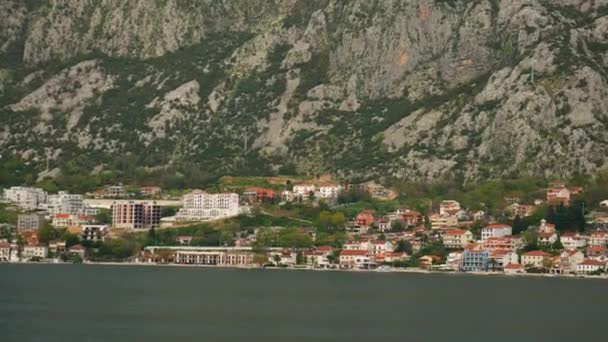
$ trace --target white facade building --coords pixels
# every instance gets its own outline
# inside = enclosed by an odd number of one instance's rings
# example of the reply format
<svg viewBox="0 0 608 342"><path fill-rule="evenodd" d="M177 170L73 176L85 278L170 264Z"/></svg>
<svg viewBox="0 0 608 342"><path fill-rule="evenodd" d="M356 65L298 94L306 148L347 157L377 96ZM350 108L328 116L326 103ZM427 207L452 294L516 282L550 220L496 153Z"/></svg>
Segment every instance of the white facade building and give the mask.
<svg viewBox="0 0 608 342"><path fill-rule="evenodd" d="M299 197L304 197L308 196L312 191L314 194L316 187L315 189L315 185L309 184L297 184L299 185L294 185L293 190L292 190L295 195Z"/></svg>
<svg viewBox="0 0 608 342"><path fill-rule="evenodd" d="M337 198L343 187L339 185L327 184L328 185L323 185L319 187L319 193L321 198Z"/></svg>
<svg viewBox="0 0 608 342"><path fill-rule="evenodd" d="M9 189L5 189L3 194L4 200L14 203L23 209L28 210L34 210L38 208L40 204L45 203L47 198L47 193L41 189L37 188L25 187L13 187Z"/></svg>
<svg viewBox="0 0 608 342"><path fill-rule="evenodd" d="M22 257L28 259L35 257L44 258L48 257L48 249L46 246L42 245L26 245L28 246L24 246L22 253Z"/></svg>
<svg viewBox="0 0 608 342"><path fill-rule="evenodd" d="M211 194L201 191L196 191L183 196L183 207L176 216L176 221L202 221L225 218L236 216L239 214L239 196L234 193L229 193Z"/></svg>
<svg viewBox="0 0 608 342"><path fill-rule="evenodd" d="M482 242L490 238L496 238L501 237L508 236L512 235L512 227L508 225L502 224L493 224L486 226L482 229L481 236Z"/></svg>
<svg viewBox="0 0 608 342"><path fill-rule="evenodd" d="M72 214L73 215L84 214L83 196L78 194L70 194L61 190L58 194L50 195L48 196L46 205L45 206L50 216L53 216L60 213Z"/></svg>

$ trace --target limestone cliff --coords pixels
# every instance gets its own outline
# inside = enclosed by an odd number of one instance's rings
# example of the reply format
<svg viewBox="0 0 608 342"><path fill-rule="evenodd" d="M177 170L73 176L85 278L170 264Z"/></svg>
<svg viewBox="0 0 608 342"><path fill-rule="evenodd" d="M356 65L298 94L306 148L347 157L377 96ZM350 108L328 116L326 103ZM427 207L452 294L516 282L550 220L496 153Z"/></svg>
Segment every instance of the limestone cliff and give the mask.
<svg viewBox="0 0 608 342"><path fill-rule="evenodd" d="M342 176L363 178L387 175L425 179L447 176L467 180L525 175L567 175L592 172L608 165L608 0L202 0L196 1L174 0L67 0L27 1L7 0L0 4L0 155L23 160L42 171L49 155L57 168L78 156L87 167L112 169L115 155L126 156L143 168L194 165L214 173L252 174L285 171L332 173Z"/></svg>

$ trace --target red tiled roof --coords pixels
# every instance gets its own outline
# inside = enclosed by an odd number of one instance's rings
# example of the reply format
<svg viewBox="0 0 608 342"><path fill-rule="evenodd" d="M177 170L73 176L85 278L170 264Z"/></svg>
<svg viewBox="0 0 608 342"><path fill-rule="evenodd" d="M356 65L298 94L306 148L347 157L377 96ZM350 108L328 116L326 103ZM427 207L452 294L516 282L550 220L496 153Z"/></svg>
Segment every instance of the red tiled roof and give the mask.
<svg viewBox="0 0 608 342"><path fill-rule="evenodd" d="M55 213L55 218L60 219L66 219L70 217L70 214L66 213L57 213L56 215Z"/></svg>
<svg viewBox="0 0 608 342"><path fill-rule="evenodd" d="M548 257L552 256L548 253L541 251L529 251L531 252L524 253L523 256L536 256Z"/></svg>
<svg viewBox="0 0 608 342"><path fill-rule="evenodd" d="M604 266L605 264L599 261L592 259L586 259L579 265L597 266Z"/></svg>
<svg viewBox="0 0 608 342"><path fill-rule="evenodd" d="M7 242L0 242L0 248L6 249L4 248L10 248L10 244Z"/></svg>
<svg viewBox="0 0 608 342"><path fill-rule="evenodd" d="M539 233L538 236L539 238L548 239L556 234L554 233Z"/></svg>
<svg viewBox="0 0 608 342"><path fill-rule="evenodd" d="M496 229L511 228L511 226L504 224L491 224L486 226L485 225L484 229Z"/></svg>
<svg viewBox="0 0 608 342"><path fill-rule="evenodd" d="M367 256L368 252L365 250L343 250L340 252L340 256Z"/></svg>
<svg viewBox="0 0 608 342"><path fill-rule="evenodd" d="M507 269L512 270L516 270L521 269L524 267L520 264L513 264L511 263L504 266L505 271Z"/></svg>
<svg viewBox="0 0 608 342"><path fill-rule="evenodd" d="M443 235L463 235L467 232L468 232L467 230L455 229L450 229Z"/></svg>

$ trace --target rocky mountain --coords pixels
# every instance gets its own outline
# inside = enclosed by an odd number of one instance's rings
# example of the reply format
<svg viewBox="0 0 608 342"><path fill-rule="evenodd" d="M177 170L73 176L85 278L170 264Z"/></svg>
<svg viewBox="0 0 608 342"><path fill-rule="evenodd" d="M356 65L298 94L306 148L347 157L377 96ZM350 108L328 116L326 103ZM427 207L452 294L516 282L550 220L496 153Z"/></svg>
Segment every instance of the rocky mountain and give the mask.
<svg viewBox="0 0 608 342"><path fill-rule="evenodd" d="M564 176L591 173L608 165L608 0L132 0L5 0L0 3L0 152L5 176L24 169L34 170L39 178L63 174L121 171L126 164L147 170L196 168L211 174L330 173L349 179L388 176L425 180L446 177L468 181L526 175Z"/></svg>

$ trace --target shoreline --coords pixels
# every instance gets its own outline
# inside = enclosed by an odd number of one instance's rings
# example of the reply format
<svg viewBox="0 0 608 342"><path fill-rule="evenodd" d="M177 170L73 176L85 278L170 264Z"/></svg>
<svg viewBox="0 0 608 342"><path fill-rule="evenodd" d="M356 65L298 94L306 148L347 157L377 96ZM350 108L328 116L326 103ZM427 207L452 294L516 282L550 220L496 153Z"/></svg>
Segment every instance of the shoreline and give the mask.
<svg viewBox="0 0 608 342"><path fill-rule="evenodd" d="M189 264L166 264L148 263L126 262L84 262L80 265L91 266L109 266L132 267L160 267L183 268L217 269L234 270L280 271L326 272L368 273L387 274L397 274L401 273L416 274L427 274L425 275L438 274L460 276L477 276L515 278L519 277L536 278L565 279L583 279L608 280L608 274L600 275L580 275L574 274L562 275L535 273L506 274L499 272L468 272L446 271L432 271L421 269L414 269L394 268L389 270L367 269L326 269L304 268L282 267L239 266L221 265L223 266L211 265ZM76 265L76 264L64 262L4 262L0 264L20 265Z"/></svg>

